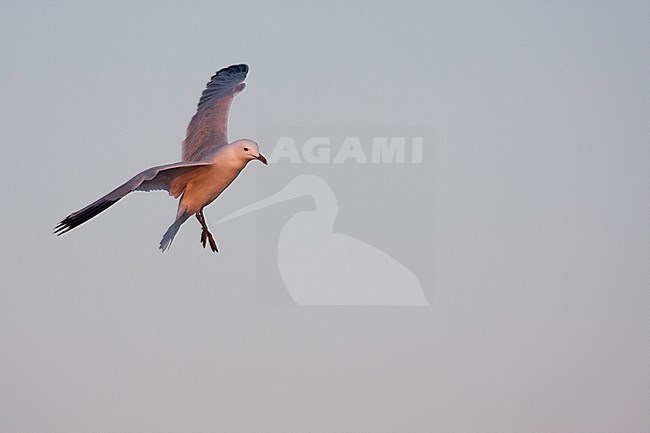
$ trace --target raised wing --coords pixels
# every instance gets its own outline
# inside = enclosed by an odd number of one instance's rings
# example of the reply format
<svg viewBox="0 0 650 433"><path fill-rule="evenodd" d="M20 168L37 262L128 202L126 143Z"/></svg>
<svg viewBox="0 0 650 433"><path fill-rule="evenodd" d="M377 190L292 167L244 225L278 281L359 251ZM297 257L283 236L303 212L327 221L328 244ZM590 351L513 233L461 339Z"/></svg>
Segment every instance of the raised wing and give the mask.
<svg viewBox="0 0 650 433"><path fill-rule="evenodd" d="M200 98L196 114L192 118L188 126L186 136L182 146L182 161L200 161L219 147L228 144L227 131L228 116L230 107L235 96L243 90L245 86L244 82L249 69L247 65L241 64L221 69L212 76Z"/></svg>
<svg viewBox="0 0 650 433"><path fill-rule="evenodd" d="M185 177L184 175L201 169L210 164L202 163L194 163L181 162L177 163L154 167L148 169L136 175L130 180L91 204L80 210L71 214L62 220L54 229L54 234L61 235L82 224L107 209L129 193L136 190L141 191L165 190L176 197L182 194L185 184L178 181Z"/></svg>

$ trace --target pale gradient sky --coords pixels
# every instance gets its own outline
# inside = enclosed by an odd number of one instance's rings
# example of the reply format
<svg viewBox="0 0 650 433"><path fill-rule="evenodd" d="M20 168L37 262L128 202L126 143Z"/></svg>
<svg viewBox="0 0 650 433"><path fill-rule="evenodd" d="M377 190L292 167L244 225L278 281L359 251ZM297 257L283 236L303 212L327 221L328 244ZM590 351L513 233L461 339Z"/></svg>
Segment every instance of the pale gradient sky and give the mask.
<svg viewBox="0 0 650 433"><path fill-rule="evenodd" d="M650 6L645 2L344 2L304 4L296 2L49 2L1 1L0 6L0 122L4 145L2 234L0 238L0 432L42 433L141 432L487 433L650 432L650 154ZM250 165L225 194L205 211L208 223L278 190L296 175L312 173L325 178L338 198L340 213L334 228L387 252L418 275L431 308L298 306L292 303L278 273L274 249L284 220L313 204L300 198L259 216L228 222L214 232L222 252L216 256L200 248L198 223L191 221L182 228L169 253L159 254L158 242L175 215L176 203L164 194L133 194L93 221L58 239L50 229L67 214L91 202L145 167L178 160L184 131L205 83L218 68L243 61L251 65L247 89L233 103L230 138L252 137L269 152L278 135L312 136L358 134L426 134L424 163L418 166Z"/></svg>

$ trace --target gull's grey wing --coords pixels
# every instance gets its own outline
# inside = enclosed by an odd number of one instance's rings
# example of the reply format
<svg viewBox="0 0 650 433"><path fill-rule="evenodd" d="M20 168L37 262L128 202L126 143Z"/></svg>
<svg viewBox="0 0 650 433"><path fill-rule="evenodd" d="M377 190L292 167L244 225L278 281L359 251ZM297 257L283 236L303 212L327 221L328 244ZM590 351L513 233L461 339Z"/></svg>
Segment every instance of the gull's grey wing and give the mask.
<svg viewBox="0 0 650 433"><path fill-rule="evenodd" d="M219 147L228 144L227 131L228 116L230 107L235 96L243 90L245 86L244 82L249 69L247 65L241 64L221 69L212 76L200 98L196 113L192 118L188 126L186 136L182 146L182 161L200 161Z"/></svg>
<svg viewBox="0 0 650 433"><path fill-rule="evenodd" d="M133 191L142 191L165 190L176 197L182 194L185 185L181 182L174 182L178 179L182 179L184 174L199 170L210 164L202 163L194 163L180 162L177 163L153 167L146 170L136 175L125 183L96 201L82 209L69 215L60 222L55 228L54 234L60 235L69 231L87 221L107 209L129 193Z"/></svg>

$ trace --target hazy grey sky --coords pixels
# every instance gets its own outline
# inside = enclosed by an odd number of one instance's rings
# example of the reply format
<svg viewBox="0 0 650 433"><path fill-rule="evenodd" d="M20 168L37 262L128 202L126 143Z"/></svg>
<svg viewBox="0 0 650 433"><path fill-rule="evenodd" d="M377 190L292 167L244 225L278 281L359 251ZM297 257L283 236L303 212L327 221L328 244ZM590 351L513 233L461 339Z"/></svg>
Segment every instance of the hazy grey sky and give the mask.
<svg viewBox="0 0 650 433"><path fill-rule="evenodd" d="M351 2L302 4L297 2L4 2L0 2L0 121L4 146L0 311L0 432L261 432L372 433L421 432L471 433L650 432L650 133L650 8L647 2ZM133 194L91 222L58 239L50 229L67 214L86 205L146 167L178 160L185 129L205 83L218 68L243 61L251 65L247 89L233 102L229 136L257 138L263 153L272 153L279 137L331 137L333 153L345 136L359 136L367 150L372 136L424 136L425 149L422 164L251 164L206 214L222 252L215 256L199 246L199 223L187 221L168 254L157 251L158 241L175 216L176 202L163 193ZM277 267L276 246L287 219L316 205L302 197L260 213L215 226L217 219L277 191L299 174L314 174L326 180L339 201L335 229L389 254L417 275L431 307L301 306L292 302Z"/></svg>

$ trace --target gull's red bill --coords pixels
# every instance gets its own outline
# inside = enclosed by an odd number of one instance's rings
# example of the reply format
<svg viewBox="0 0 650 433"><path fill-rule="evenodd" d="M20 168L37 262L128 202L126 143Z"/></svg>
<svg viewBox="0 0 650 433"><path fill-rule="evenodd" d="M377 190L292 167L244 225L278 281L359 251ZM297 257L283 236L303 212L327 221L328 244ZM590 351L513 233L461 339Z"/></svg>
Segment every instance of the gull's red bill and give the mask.
<svg viewBox="0 0 650 433"><path fill-rule="evenodd" d="M268 165L268 162L266 158L260 153L258 157L255 158L257 159L266 165Z"/></svg>

